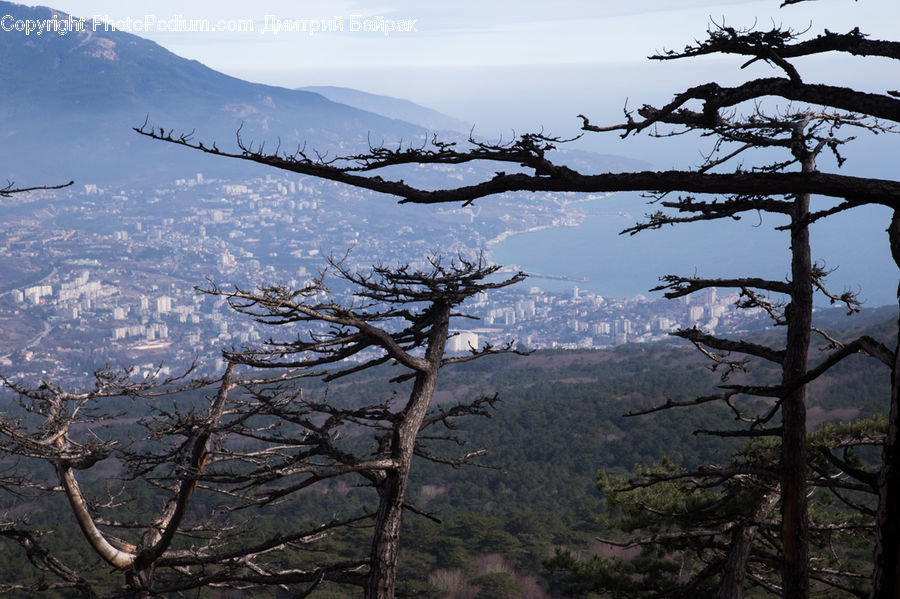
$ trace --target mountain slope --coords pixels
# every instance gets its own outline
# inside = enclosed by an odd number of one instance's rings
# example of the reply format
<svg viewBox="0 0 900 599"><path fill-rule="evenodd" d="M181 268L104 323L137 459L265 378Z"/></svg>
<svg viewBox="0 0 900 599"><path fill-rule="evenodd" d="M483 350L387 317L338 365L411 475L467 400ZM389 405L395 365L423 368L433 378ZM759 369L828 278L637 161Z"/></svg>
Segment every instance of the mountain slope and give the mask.
<svg viewBox="0 0 900 599"><path fill-rule="evenodd" d="M13 31L0 33L0 78L4 82L0 92L1 158L7 177L26 181L45 179L105 177L112 171L124 179L158 174L212 169L233 172L234 164L141 139L130 128L141 124L148 115L152 124L180 131L194 131L198 139L217 142L221 148L232 146L235 132L243 123L243 138L291 148L305 143L309 149L346 151L363 147L368 133L387 140L425 135L420 127L331 101L316 93L251 83L215 71L198 62L179 57L155 43L131 34L99 27L95 32L89 25L85 30L62 35L50 32L39 35ZM65 18L63 11L0 2L0 14L11 14L15 20Z"/></svg>
<svg viewBox="0 0 900 599"><path fill-rule="evenodd" d="M61 35L48 30L39 35L12 30L0 32L0 162L4 166L0 176L23 186L74 179L80 184L142 182L191 176L200 171L209 176L246 177L260 175L259 165L218 158L144 138L131 130L145 121L176 133L193 132L193 139L228 150L235 150L235 132L240 128L243 142L265 143L267 151L304 149L308 151L344 155L367 150L369 138L391 144L402 139L409 143L437 131L446 139L468 135L470 125L409 101L340 87L313 87L296 90L252 83L217 72L199 62L179 57L156 43L131 34L86 22L84 30ZM567 159L589 162L588 170L601 171L644 168L644 164L614 156L571 152ZM44 7L29 7L0 0L0 15L10 15L15 20L66 19L65 12Z"/></svg>

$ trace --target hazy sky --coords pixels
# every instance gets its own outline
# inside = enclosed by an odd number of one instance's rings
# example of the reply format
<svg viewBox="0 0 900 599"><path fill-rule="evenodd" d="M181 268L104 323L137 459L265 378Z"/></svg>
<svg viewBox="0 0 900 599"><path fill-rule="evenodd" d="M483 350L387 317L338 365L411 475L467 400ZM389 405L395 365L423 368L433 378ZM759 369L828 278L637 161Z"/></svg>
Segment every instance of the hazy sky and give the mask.
<svg viewBox="0 0 900 599"><path fill-rule="evenodd" d="M407 98L478 125L483 134L545 126L566 135L577 131L577 114L583 112L596 120L618 119L626 99L635 104L664 102L688 83L737 80L753 73L740 72L740 58L658 63L645 60L656 50L679 47L704 36L711 21L739 27L769 27L773 22L799 29L846 31L856 25L874 37L894 39L900 16L899 0L817 0L779 9L780 0L457 0L441 2L418 0L386 0L376 3L347 0L259 0L123 2L119 0L50 0L53 7L81 17L181 25L189 19L203 19L226 28L240 20L252 21L253 31L224 33L134 31L187 58L196 59L220 71L252 81L288 87L311 85L336 85ZM872 75L844 56L804 66L825 78L836 73L860 79ZM271 31L271 21L316 21L341 17L344 31ZM374 32L350 31L354 19L371 19L378 16L397 22L415 20L414 31ZM616 151L631 155L666 152L664 144L654 143L631 150L618 144ZM756 73L778 74L765 65L758 65ZM896 86L897 77L891 75L885 85ZM863 63L871 70L872 60Z"/></svg>
<svg viewBox="0 0 900 599"><path fill-rule="evenodd" d="M158 23L169 22L179 15L186 19L204 19L227 26L237 20L253 20L255 31L244 33L137 32L181 55L201 61L220 70L243 75L297 69L345 69L398 67L475 66L606 62L641 59L657 48L676 47L703 35L710 18L736 25L769 25L773 19L805 29L811 21L815 29L845 29L848 23L859 24L872 35L891 36L900 20L900 3L895 0L819 0L779 9L779 0L630 0L626 2L587 0L456 0L445 2L414 0L387 0L377 3L342 0L331 1L305 0L212 1L123 3L119 0L51 0L54 7L81 17L107 16L116 21L130 18L143 22L148 15ZM317 20L343 17L344 32L265 32L266 20L269 15L279 20ZM415 31L390 33L349 31L353 14L368 18L381 16L394 21L415 20Z"/></svg>

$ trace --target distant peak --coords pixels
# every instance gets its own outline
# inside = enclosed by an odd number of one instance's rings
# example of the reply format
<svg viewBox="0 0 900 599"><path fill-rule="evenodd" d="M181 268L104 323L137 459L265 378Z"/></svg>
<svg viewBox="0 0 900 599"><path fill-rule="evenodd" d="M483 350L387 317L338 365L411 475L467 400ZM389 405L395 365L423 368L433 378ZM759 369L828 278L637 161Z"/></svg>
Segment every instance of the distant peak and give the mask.
<svg viewBox="0 0 900 599"><path fill-rule="evenodd" d="M317 93L334 102L338 102L352 107L371 112L390 118L410 122L432 131L449 131L465 133L471 129L471 124L405 99L371 93L351 88L335 86L307 86L296 89Z"/></svg>

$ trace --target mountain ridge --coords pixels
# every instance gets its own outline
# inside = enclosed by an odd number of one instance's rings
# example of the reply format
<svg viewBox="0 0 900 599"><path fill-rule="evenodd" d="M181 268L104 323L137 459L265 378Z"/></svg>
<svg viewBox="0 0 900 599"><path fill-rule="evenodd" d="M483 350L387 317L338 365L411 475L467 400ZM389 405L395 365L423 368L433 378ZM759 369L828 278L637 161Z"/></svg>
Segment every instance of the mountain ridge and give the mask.
<svg viewBox="0 0 900 599"><path fill-rule="evenodd" d="M472 129L472 124L468 123L406 99L371 93L353 88L334 86L303 86L295 89L299 91L307 91L317 93L333 101L395 119L407 121L432 131L446 131L466 133Z"/></svg>
<svg viewBox="0 0 900 599"><path fill-rule="evenodd" d="M0 122L4 127L4 146L16 150L3 157L10 178L38 178L45 168L28 168L47 162L57 165L63 178L101 177L125 168L128 162L155 170L185 172L199 168L234 172L234 165L215 166L224 162L167 147L161 152L155 149L163 145L139 138L131 129L140 124L148 114L152 125L180 131L195 131L196 138L225 145L241 126L246 140L280 142L286 147L305 144L323 151L349 151L363 148L370 133L387 140L419 138L427 133L421 127L338 103L312 92L248 82L214 70L197 61L180 57L154 42L129 33L104 28L94 31L90 28L62 35L55 33L26 36L25 31L0 32L0 52L5 58L0 67L0 75L6 83L0 90ZM18 20L40 20L68 16L64 11L0 2L0 11ZM57 130L63 122L68 125L60 135ZM134 154L131 161L123 161L123 155Z"/></svg>
<svg viewBox="0 0 900 599"><path fill-rule="evenodd" d="M344 155L367 151L371 138L387 144L422 140L438 131L444 139L461 140L470 134L470 124L404 99L331 86L317 86L295 89L250 82L216 71L198 61L181 57L155 42L127 32L89 24L87 28L62 35L51 31L29 36L23 31L0 31L0 77L6 84L0 88L0 155L5 171L2 175L23 185L70 178L79 182L156 180L160 177L175 179L203 172L210 176L248 177L260 174L258 166L209 156L137 136L132 129L147 120L148 125L176 133L193 131L193 139L233 150L235 134L240 129L244 141L271 148L302 148L323 153ZM66 19L69 13L44 6L27 6L0 0L0 12L18 20ZM588 157L600 169L621 168L623 157L598 155Z"/></svg>

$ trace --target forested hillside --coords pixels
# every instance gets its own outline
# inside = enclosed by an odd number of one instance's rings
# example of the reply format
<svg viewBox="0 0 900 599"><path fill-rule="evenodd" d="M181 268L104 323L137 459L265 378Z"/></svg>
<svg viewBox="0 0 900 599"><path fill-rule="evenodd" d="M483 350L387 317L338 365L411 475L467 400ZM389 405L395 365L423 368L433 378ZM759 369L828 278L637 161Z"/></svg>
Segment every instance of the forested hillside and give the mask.
<svg viewBox="0 0 900 599"><path fill-rule="evenodd" d="M611 551L594 540L618 535L608 527L604 496L597 490L596 477L600 469L611 475L630 473L636 464L652 464L664 458L686 468L715 463L734 453L742 441L691 434L696 430L734 427L732 415L720 406L703 409L672 410L631 418L623 415L672 400L681 401L712 391L719 382L719 373L709 372L707 359L681 343L648 346L624 345L613 350L540 352L525 356L496 356L477 362L449 367L435 397L441 408L496 392L499 400L489 418L465 418L455 432L465 450L488 449L481 461L488 468L449 469L420 459L414 462L409 497L421 515L407 514L400 574L401 591L419 597L559 597L563 586L541 564L558 548L568 548L583 556ZM877 361L861 358L846 363L815 383L810 398L811 423L845 422L882 412L889 383ZM12 514L25 514L34 527L56 531L42 540L64 561L84 567L91 580L103 581L108 569L93 559L67 509L21 497ZM347 484L333 484L327 491L306 493L280 505L275 513L235 512L238 518L254 518L260 538L282 525L285 518L315 521L336 512L361 510L366 495ZM307 395L326 394L334 405L392 394L392 367L386 366L329 386L316 382L303 383ZM891 310L870 310L845 321L834 311L820 313L823 324L853 324L847 335L863 332L888 341ZM0 554L0 570L8 582L39 577L17 545L4 540ZM336 555L349 554L362 538L345 532L333 538L329 546ZM115 494L117 473L106 468L102 480L91 480L91 494ZM132 497L122 510L153 513L155 498L149 487L145 496ZM355 597L355 590L332 586L318 590L319 597ZM370 438L347 431L347 443L371 442ZM752 363L749 377L767 372L763 363ZM126 440L129 420L114 423ZM438 455L444 442L433 441L429 446ZM758 331L753 338L764 339L775 331ZM129 417L147 408L131 405ZM210 588L202 596L218 596ZM268 596L280 596L274 588Z"/></svg>

